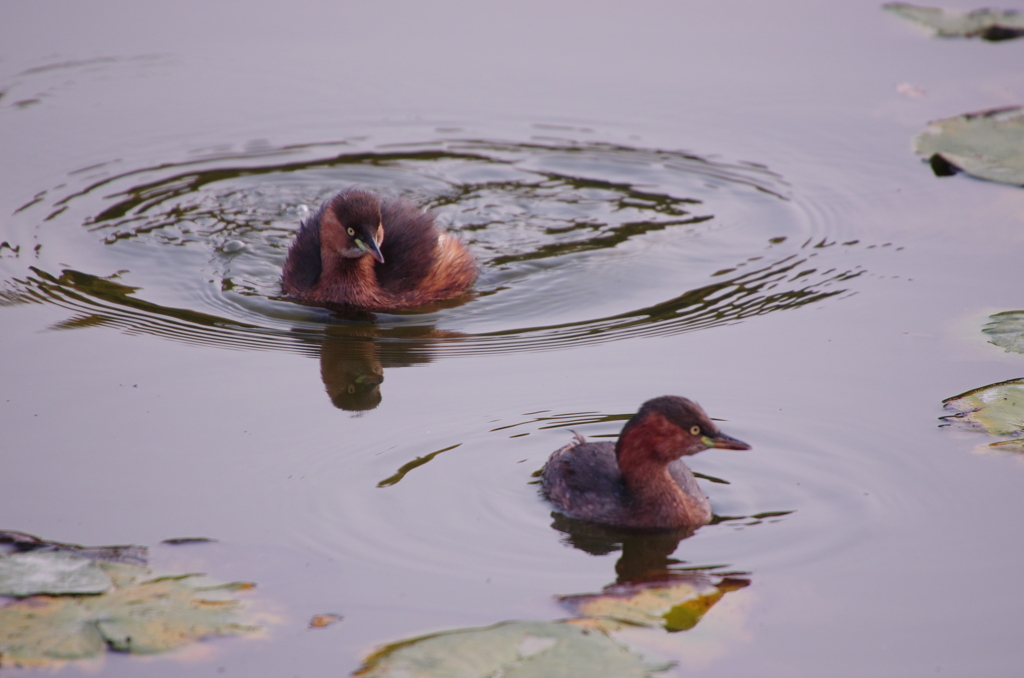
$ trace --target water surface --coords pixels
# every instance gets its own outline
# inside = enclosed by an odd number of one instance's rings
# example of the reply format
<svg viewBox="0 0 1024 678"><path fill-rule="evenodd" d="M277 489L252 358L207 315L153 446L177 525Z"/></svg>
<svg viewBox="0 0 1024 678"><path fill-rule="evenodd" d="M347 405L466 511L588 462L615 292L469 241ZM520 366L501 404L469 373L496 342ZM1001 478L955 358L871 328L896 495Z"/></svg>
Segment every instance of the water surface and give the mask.
<svg viewBox="0 0 1024 678"><path fill-rule="evenodd" d="M699 3L580 8L564 2L504 8L461 5L338 8L324 3L155 7L49 2L0 9L0 173L0 303L3 526L67 542L150 544L181 535L219 538L218 546L156 549L161 564L256 582L283 619L264 641L223 640L187 671L275 675L353 671L374 646L424 634L514 620L553 620L568 614L557 597L595 593L655 558L675 573L697 569L750 582L727 593L690 631L630 633L635 648L679 662L679 675L1014 675L1023 660L1016 637L1022 461L1012 454L975 455L979 440L937 427L942 398L1021 375L1022 358L988 344L981 330L991 312L1020 309L1023 191L957 176L939 180L909 150L909 140L929 120L1024 99L1016 67L1022 45L935 40L868 3ZM643 400L667 392L695 398L753 451L708 450L692 460L719 520L674 544L645 545L583 532L552 517L531 476L573 433L610 440ZM277 280L288 244L306 210L351 183L430 207L478 256L483 271L473 293L450 304L398 314L342 315L282 299ZM103 675L178 675L182 664L112 656ZM327 611L346 618L328 629L307 631L308 617ZM899 83L911 83L926 95L902 95Z"/></svg>

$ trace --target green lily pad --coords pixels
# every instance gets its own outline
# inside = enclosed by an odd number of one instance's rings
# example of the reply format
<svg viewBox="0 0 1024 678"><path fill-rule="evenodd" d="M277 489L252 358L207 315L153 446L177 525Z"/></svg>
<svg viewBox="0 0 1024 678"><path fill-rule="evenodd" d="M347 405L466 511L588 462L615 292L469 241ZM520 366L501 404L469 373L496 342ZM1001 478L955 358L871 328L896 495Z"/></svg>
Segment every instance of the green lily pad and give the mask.
<svg viewBox="0 0 1024 678"><path fill-rule="evenodd" d="M62 661L94 658L110 649L139 654L153 654L184 646L208 636L246 634L260 629L243 621L241 603L226 596L227 592L252 586L248 584L212 584L198 575L156 577L149 568L119 563L97 562L114 586L105 593L88 596L31 596L0 608L0 666L44 665Z"/></svg>
<svg viewBox="0 0 1024 678"><path fill-rule="evenodd" d="M982 328L982 332L990 336L990 343L1002 348L1007 352L1024 353L1024 310L997 313L990 316L990 322Z"/></svg>
<svg viewBox="0 0 1024 678"><path fill-rule="evenodd" d="M1024 185L1024 107L1007 107L962 115L933 122L914 139L914 151L929 160L934 171L940 176L950 174L958 170L982 179L1014 185Z"/></svg>
<svg viewBox="0 0 1024 678"><path fill-rule="evenodd" d="M943 37L978 37L991 41L998 41L1016 38L1024 35L1024 13L1013 10L1000 10L987 8L975 10L967 13L944 9L918 6L902 3L889 3L883 5L883 9L932 29L936 35Z"/></svg>
<svg viewBox="0 0 1024 678"><path fill-rule="evenodd" d="M994 436L1006 437L1010 439L989 444L994 447L1014 448L1020 446L1024 451L1024 378L1010 380L975 389L944 400L942 405L958 413L941 418L949 423L957 423L969 430L984 432Z"/></svg>
<svg viewBox="0 0 1024 678"><path fill-rule="evenodd" d="M95 561L69 553L44 551L20 553L0 557L0 595L22 597L39 594L59 595L70 594L100 594L112 588L112 580Z"/></svg>
<svg viewBox="0 0 1024 678"><path fill-rule="evenodd" d="M672 664L656 666L645 663L641 657L598 630L582 628L563 622L524 621L503 623L488 627L458 630L425 636L389 645L374 653L354 675L372 678L467 678L485 677L520 678L549 678L555 676L586 676L590 678L645 678L656 672L667 670Z"/></svg>

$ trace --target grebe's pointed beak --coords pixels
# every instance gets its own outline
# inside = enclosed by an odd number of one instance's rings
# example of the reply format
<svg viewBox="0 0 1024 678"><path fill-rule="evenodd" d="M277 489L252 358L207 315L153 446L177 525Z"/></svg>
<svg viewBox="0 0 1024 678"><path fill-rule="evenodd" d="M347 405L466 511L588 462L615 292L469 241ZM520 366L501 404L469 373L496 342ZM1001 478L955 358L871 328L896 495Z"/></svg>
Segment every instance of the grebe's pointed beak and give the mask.
<svg viewBox="0 0 1024 678"><path fill-rule="evenodd" d="M359 249L369 254L380 263L384 263L384 258L380 251L376 242L372 239L365 243L361 238L356 238L355 242Z"/></svg>
<svg viewBox="0 0 1024 678"><path fill-rule="evenodd" d="M702 436L701 439L704 444L710 448L718 448L738 450L747 450L752 449L750 445L744 442L720 432L712 436Z"/></svg>

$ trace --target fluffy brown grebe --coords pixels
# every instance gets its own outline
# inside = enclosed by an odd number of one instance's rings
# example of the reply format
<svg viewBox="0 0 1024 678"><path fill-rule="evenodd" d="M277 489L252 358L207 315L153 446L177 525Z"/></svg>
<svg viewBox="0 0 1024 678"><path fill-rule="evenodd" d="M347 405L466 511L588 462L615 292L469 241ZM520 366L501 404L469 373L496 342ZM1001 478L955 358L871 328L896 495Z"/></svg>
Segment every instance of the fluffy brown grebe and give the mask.
<svg viewBox="0 0 1024 678"><path fill-rule="evenodd" d="M367 191L347 189L323 203L315 213L303 222L289 251L283 272L282 292L298 300L375 310L408 308L455 297L470 287L478 274L474 258L459 240L436 226L432 215L401 199L382 199Z"/></svg>
<svg viewBox="0 0 1024 678"><path fill-rule="evenodd" d="M678 396L663 396L647 401L625 425L617 442L588 443L578 434L573 441L552 454L542 472L543 492L559 511L573 518L627 528L654 529L694 528L707 524L712 516L710 504L681 458L712 447L741 450L751 449L749 445L722 433L696 402Z"/></svg>

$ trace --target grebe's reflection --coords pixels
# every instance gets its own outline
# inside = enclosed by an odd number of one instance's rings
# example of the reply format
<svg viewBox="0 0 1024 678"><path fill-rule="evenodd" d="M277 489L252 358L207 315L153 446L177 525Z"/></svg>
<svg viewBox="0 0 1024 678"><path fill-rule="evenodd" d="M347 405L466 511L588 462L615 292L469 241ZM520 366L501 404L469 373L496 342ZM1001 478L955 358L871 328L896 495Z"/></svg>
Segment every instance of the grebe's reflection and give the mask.
<svg viewBox="0 0 1024 678"><path fill-rule="evenodd" d="M563 534L563 542L593 555L605 555L621 550L621 555L615 566L617 584L649 582L661 582L690 577L695 570L687 567L685 562L672 557L682 540L693 535L695 528L684 528L666 531L625 530L570 518L558 513L552 513L552 527Z"/></svg>
<svg viewBox="0 0 1024 678"><path fill-rule="evenodd" d="M693 534L693 528L668 531L626 531L570 518L554 512L552 527L565 534L564 542L594 555L605 555L621 549L621 555L615 566L616 580L602 589L600 593L558 596L558 601L576 616L589 619L596 628L612 630L626 626L646 626L661 627L670 632L683 631L694 627L725 594L750 586L750 573L724 570L721 566L693 567L673 556L680 542Z"/></svg>
<svg viewBox="0 0 1024 678"><path fill-rule="evenodd" d="M383 330L374 325L336 325L326 327L319 343L320 373L327 394L333 404L340 409L357 412L375 409L382 400L381 386L386 368L406 367L432 362L434 340L462 336L457 333L441 331L429 326Z"/></svg>
<svg viewBox="0 0 1024 678"><path fill-rule="evenodd" d="M372 338L333 337L327 336L320 349L320 369L321 377L330 400L337 408L349 411L362 411L376 408L381 402L380 386L384 379L384 367L377 356L377 346Z"/></svg>

